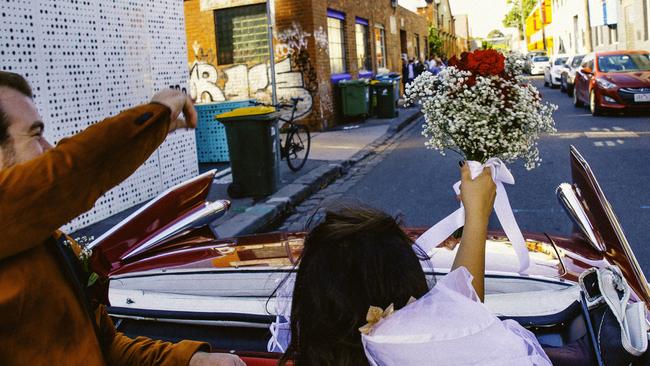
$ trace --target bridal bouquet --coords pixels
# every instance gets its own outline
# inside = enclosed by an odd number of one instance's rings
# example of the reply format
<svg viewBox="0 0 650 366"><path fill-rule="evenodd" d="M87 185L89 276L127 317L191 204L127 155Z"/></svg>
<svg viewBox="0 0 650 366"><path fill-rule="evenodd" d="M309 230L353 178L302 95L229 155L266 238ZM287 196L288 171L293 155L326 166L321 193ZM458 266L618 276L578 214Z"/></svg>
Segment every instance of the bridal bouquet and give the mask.
<svg viewBox="0 0 650 366"><path fill-rule="evenodd" d="M449 66L436 75L426 72L417 77L414 81L406 86L407 104L417 103L421 105L425 120L423 135L428 138L427 147L438 150L444 155L445 149L456 151L467 159L484 163L490 158L498 158L507 162L522 158L527 169L534 169L541 161L537 147L537 141L542 134L555 131L552 113L557 107L543 102L539 93L535 87L524 82L521 73L522 69L516 61L516 57L505 57L495 50L478 50L471 53L463 53L460 59L454 57L449 62Z"/></svg>
<svg viewBox="0 0 650 366"><path fill-rule="evenodd" d="M504 163L523 158L527 169L533 169L541 163L536 142L542 134L555 131L552 113L557 107L543 102L536 87L526 83L521 75L522 68L517 62L517 57L505 57L495 50L479 50L471 53L463 53L460 59L452 57L448 67L435 76L425 71L406 87L407 103L419 103L425 118L423 135L428 138L425 146L438 150L444 155L446 149L458 152L466 159L473 177L481 173L485 167L490 167L496 187L494 210L505 233L510 240L519 262L519 272L526 271L530 261L525 240L517 224L503 184L514 184L514 178ZM464 225L465 212L462 203L460 208L428 230L415 242L428 253ZM460 181L453 186L456 194L460 193Z"/></svg>

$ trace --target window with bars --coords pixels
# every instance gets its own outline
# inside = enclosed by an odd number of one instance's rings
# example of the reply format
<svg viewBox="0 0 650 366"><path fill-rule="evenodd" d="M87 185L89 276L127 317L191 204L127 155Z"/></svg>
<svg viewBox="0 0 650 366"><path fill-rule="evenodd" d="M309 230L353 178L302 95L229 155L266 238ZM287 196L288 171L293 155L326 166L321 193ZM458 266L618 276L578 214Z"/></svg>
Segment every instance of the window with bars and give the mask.
<svg viewBox="0 0 650 366"><path fill-rule="evenodd" d="M327 17L328 31L328 47L330 62L331 74L341 74L346 72L345 49L344 20L332 17Z"/></svg>
<svg viewBox="0 0 650 366"><path fill-rule="evenodd" d="M266 4L251 5L217 10L214 11L215 26L217 45L217 60L219 64L226 64L256 62L264 61L269 57L268 50L268 35L266 11Z"/></svg>
<svg viewBox="0 0 650 366"><path fill-rule="evenodd" d="M359 72L366 71L371 71L372 67L370 53L369 35L368 24L356 23L355 26L356 50L357 52L357 64Z"/></svg>
<svg viewBox="0 0 650 366"><path fill-rule="evenodd" d="M375 48L376 52L377 68L387 68L386 57L385 32L383 25L377 24L374 30Z"/></svg>

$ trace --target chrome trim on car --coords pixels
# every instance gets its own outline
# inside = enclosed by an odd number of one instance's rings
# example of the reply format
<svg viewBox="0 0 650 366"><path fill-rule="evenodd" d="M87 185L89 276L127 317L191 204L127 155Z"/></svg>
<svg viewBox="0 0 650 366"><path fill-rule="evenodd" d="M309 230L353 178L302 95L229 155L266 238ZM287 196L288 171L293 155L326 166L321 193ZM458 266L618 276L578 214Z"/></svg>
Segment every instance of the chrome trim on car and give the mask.
<svg viewBox="0 0 650 366"><path fill-rule="evenodd" d="M592 247L600 252L606 251L606 246L598 240L598 238L591 223L588 218L573 186L568 183L561 183L556 190L556 194L563 207L573 222L580 230Z"/></svg>
<svg viewBox="0 0 650 366"><path fill-rule="evenodd" d="M189 232L190 230L202 227L217 219L225 214L230 206L230 202L226 200L221 200L210 203L206 201L201 208L165 229L140 245L134 250L123 257L123 260L133 257L165 241Z"/></svg>
<svg viewBox="0 0 650 366"><path fill-rule="evenodd" d="M603 192L598 181L594 178L592 180L595 186L596 192L604 206L606 214L613 227L615 234L619 240L626 256L630 261L634 272L646 293L646 295L650 293L650 287L644 273L643 273L636 257L633 252L621 226L619 221L610 204ZM574 146L571 146L570 150L572 155L591 173L591 168L584 158Z"/></svg>
<svg viewBox="0 0 650 366"><path fill-rule="evenodd" d="M87 249L91 250L99 244L105 239L121 228L127 223L161 199L166 195L171 192L183 186L205 178L206 176L215 175L217 171L216 169L212 169L202 174L178 184L174 186L169 188L131 214L126 218L114 226L92 242L87 246Z"/></svg>
<svg viewBox="0 0 650 366"><path fill-rule="evenodd" d="M558 247L555 242L551 237L551 236L546 233L544 233L545 237L546 237L553 248L555 252L558 259L558 261L560 265L560 272L559 272L561 277L566 275L568 272L564 263L562 256Z"/></svg>
<svg viewBox="0 0 650 366"><path fill-rule="evenodd" d="M202 320L171 319L169 319L151 317L127 315L111 314L109 313L110 316L121 320L126 319L138 321L148 321L156 323L169 323L178 324L197 325L223 327L236 327L253 328L268 329L270 323L266 324L261 324L249 322L239 321Z"/></svg>
<svg viewBox="0 0 650 366"><path fill-rule="evenodd" d="M650 87L643 87L639 88L620 88L619 91L627 93L637 94L638 93L650 93Z"/></svg>

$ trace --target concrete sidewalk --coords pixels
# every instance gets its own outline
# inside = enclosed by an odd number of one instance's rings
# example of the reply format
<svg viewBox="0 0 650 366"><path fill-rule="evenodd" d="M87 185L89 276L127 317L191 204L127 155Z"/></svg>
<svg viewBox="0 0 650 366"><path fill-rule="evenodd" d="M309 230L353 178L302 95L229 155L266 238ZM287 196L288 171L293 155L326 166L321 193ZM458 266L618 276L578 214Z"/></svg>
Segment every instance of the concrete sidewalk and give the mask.
<svg viewBox="0 0 650 366"><path fill-rule="evenodd" d="M303 169L297 172L290 171L285 161L280 162L280 175L279 190L273 195L257 201L251 198L230 199L227 194L227 187L232 181L228 164L200 164L200 172L217 169L217 175L211 188L208 200L229 199L232 204L228 213L211 224L213 231L220 237L228 237L253 233L269 229L292 213L294 207L347 172L349 168L367 157L375 146L380 144L421 115L418 108L399 108L399 117L392 119L369 119L361 123L344 125L325 132L312 133L312 141L309 159ZM97 237L117 224L144 204L143 203L75 232L72 237Z"/></svg>

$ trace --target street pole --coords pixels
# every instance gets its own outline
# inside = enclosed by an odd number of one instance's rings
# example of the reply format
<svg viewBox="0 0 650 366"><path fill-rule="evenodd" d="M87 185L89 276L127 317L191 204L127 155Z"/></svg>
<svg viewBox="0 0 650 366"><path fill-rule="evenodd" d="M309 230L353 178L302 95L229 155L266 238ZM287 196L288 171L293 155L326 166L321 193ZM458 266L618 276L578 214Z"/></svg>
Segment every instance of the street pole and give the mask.
<svg viewBox="0 0 650 366"><path fill-rule="evenodd" d="M585 24L586 27L585 36L584 42L585 52L592 52L593 50L592 37L590 20L589 1L590 0L584 0L584 4Z"/></svg>
<svg viewBox="0 0 650 366"><path fill-rule="evenodd" d="M522 35L524 46L526 53L528 50L526 32L526 15L524 12L523 0L519 0L520 10L521 15Z"/></svg>
<svg viewBox="0 0 650 366"><path fill-rule="evenodd" d="M277 98L276 84L275 65L274 55L273 36L272 8L271 1L273 0L267 0L266 3L267 25L268 27L268 43L270 59L271 87L272 85L272 104L274 105L278 103Z"/></svg>
<svg viewBox="0 0 650 366"><path fill-rule="evenodd" d="M547 45L545 31L545 23L546 17L544 5L544 0L539 0L539 4L540 10L539 8L540 13L541 23L542 36L543 44L544 51L547 51Z"/></svg>

